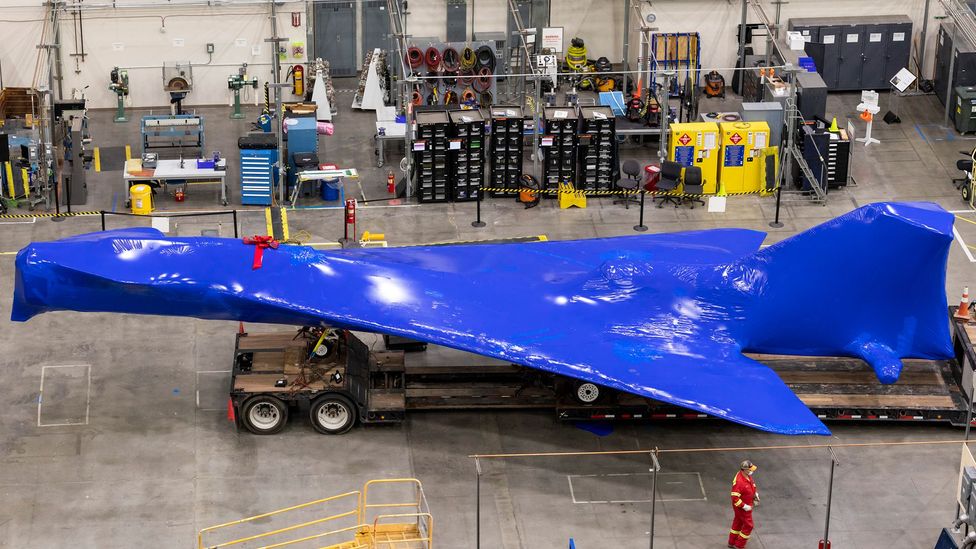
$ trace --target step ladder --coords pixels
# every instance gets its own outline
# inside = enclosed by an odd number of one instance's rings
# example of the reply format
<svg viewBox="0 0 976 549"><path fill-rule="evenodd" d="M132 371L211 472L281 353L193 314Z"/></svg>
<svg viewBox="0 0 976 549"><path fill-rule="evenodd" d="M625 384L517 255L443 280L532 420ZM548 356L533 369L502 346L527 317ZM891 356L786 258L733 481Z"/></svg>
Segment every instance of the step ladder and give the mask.
<svg viewBox="0 0 976 549"><path fill-rule="evenodd" d="M304 503L202 529L198 534L197 549L244 548L265 548L374 549L432 549L432 536L433 522L420 480L409 479L378 479L365 482L363 489ZM273 528L262 524L279 524Z"/></svg>
<svg viewBox="0 0 976 549"><path fill-rule="evenodd" d="M827 199L827 190L818 182L826 179L816 177L797 145L795 140L788 140L790 144L786 148L786 153L797 166L803 178L810 183L810 189L794 189L785 187L781 189L782 201L787 202L802 202L826 205ZM787 128L795 128L797 123L805 125L806 121L799 111L793 98L787 98L786 103L786 115L794 124L787 124ZM780 185L791 178L792 174L784 173L780 180ZM817 149L817 154L822 157L822 153ZM816 143L810 143L816 149Z"/></svg>

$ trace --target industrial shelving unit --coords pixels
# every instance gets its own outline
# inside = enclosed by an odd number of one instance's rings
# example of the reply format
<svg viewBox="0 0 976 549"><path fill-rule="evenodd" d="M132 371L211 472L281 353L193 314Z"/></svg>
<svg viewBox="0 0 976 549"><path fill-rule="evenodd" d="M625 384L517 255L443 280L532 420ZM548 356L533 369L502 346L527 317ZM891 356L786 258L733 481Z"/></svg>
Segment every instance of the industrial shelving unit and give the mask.
<svg viewBox="0 0 976 549"><path fill-rule="evenodd" d="M415 170L415 186L419 202L447 202L449 198L450 179L448 147L448 139L451 124L447 112L443 110L417 111L415 117L417 128L413 147L416 165Z"/></svg>
<svg viewBox="0 0 976 549"><path fill-rule="evenodd" d="M517 106L497 106L490 109L492 135L489 155L490 173L488 186L494 188L513 189L512 192L497 191L492 193L493 196L511 196L520 185L520 181L523 171L523 138L525 125L522 108Z"/></svg>
<svg viewBox="0 0 976 549"><path fill-rule="evenodd" d="M578 125L579 121L576 109L572 107L546 107L544 111L545 133L542 139L545 158L543 176L543 190L557 190L560 183L565 182L576 183L577 167ZM552 198L557 195L548 192L545 196Z"/></svg>
<svg viewBox="0 0 976 549"><path fill-rule="evenodd" d="M580 108L580 130L579 145L580 173L576 188L583 190L611 190L617 179L617 150L614 114L610 108L605 106L585 106Z"/></svg>
<svg viewBox="0 0 976 549"><path fill-rule="evenodd" d="M450 196L452 201L463 201L479 199L479 191L484 182L484 147L486 130L484 117L481 111L476 109L452 110L448 114L452 124L449 145L451 165L451 177Z"/></svg>

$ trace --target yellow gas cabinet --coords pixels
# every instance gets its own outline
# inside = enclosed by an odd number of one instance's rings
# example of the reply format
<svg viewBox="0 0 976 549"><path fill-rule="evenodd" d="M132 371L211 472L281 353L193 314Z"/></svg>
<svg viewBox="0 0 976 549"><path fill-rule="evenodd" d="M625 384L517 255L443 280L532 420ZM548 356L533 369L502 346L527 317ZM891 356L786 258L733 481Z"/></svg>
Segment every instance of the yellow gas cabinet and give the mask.
<svg viewBox="0 0 976 549"><path fill-rule="evenodd" d="M670 130L668 154L668 159L686 166L696 166L701 168L703 185L705 194L713 194L717 192L719 149L719 128L717 123L711 122L698 122L694 123L678 123L670 124Z"/></svg>
<svg viewBox="0 0 976 549"><path fill-rule="evenodd" d="M723 122L719 124L722 144L722 159L719 170L720 194L731 193L756 192L765 190L766 172L766 150L769 145L769 128L766 122L759 121L747 122Z"/></svg>

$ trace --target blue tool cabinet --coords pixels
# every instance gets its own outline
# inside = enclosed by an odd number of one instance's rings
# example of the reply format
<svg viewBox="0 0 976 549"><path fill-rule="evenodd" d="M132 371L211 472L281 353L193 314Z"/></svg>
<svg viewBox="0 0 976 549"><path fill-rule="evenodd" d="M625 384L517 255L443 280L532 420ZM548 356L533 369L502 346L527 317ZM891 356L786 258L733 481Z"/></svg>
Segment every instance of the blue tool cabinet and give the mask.
<svg viewBox="0 0 976 549"><path fill-rule="evenodd" d="M267 133L254 133L239 139L240 159L241 205L271 205L277 174L277 138L275 134Z"/></svg>

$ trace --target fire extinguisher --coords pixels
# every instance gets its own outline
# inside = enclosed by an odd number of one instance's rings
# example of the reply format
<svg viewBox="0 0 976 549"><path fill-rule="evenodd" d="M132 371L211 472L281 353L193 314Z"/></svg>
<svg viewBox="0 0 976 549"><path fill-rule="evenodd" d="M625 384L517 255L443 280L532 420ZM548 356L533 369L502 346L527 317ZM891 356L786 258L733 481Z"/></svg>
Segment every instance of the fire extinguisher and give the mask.
<svg viewBox="0 0 976 549"><path fill-rule="evenodd" d="M293 82L293 94L297 96L304 97L304 67L299 64L293 66L291 70Z"/></svg>
<svg viewBox="0 0 976 549"><path fill-rule="evenodd" d="M356 199L347 199L345 204L344 213L345 222L344 235L344 240L349 241L349 225L353 225L353 238L356 238Z"/></svg>
<svg viewBox="0 0 976 549"><path fill-rule="evenodd" d="M395 177L392 168L387 175L387 187L388 193L394 194L396 190L395 183Z"/></svg>

